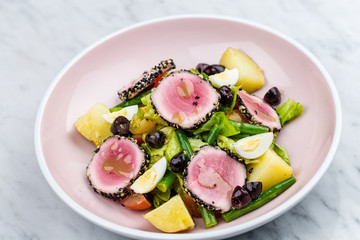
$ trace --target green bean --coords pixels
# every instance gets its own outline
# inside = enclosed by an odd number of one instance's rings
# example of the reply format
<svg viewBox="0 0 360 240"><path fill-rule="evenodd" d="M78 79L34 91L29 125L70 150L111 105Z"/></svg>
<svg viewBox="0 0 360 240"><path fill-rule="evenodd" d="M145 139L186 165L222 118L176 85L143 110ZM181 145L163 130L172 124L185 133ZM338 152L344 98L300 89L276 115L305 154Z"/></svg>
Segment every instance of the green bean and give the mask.
<svg viewBox="0 0 360 240"><path fill-rule="evenodd" d="M291 186L296 182L296 178L295 177L291 177L273 186L264 192L256 199L251 202L246 206L242 208L238 209L231 210L223 214L222 217L226 222L229 222L247 213L257 209L270 201L279 195Z"/></svg>
<svg viewBox="0 0 360 240"><path fill-rule="evenodd" d="M253 124L245 123L237 122L239 121L230 120L231 124L239 131L240 131L240 134L256 135L257 134L269 132L269 128L267 127L257 125Z"/></svg>
<svg viewBox="0 0 360 240"><path fill-rule="evenodd" d="M249 136L251 135L245 134L238 134L231 136L231 138L237 139L241 139Z"/></svg>
<svg viewBox="0 0 360 240"><path fill-rule="evenodd" d="M124 101L114 107L110 109L110 112L113 112L121 110L121 109L129 106L138 105L142 103L141 100L141 98L151 93L151 90L144 92L131 99Z"/></svg>
<svg viewBox="0 0 360 240"><path fill-rule="evenodd" d="M173 172L169 171L167 171L164 176L157 185L157 188L162 192L166 192L173 184L176 178L176 176Z"/></svg>
<svg viewBox="0 0 360 240"><path fill-rule="evenodd" d="M187 138L187 137L183 131L179 129L175 132L178 139L180 145L183 150L185 150L187 157L187 159L191 159L189 158L193 155L193 151L189 142Z"/></svg>
<svg viewBox="0 0 360 240"><path fill-rule="evenodd" d="M209 134L208 134L206 142L210 145L212 145L215 141L221 129L217 124L214 124L209 132Z"/></svg>
<svg viewBox="0 0 360 240"><path fill-rule="evenodd" d="M217 225L217 220L213 211L209 210L208 209L201 206L199 206L199 209L203 219L205 227L208 228L209 228L213 227Z"/></svg>

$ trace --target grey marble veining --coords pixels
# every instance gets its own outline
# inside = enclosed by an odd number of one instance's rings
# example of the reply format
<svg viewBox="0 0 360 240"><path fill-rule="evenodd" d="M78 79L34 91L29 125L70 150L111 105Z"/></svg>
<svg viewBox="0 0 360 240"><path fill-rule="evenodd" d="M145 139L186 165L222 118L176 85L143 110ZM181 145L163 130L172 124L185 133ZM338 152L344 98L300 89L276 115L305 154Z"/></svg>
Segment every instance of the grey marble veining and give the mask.
<svg viewBox="0 0 360 240"><path fill-rule="evenodd" d="M37 109L46 89L59 70L76 54L100 38L118 29L149 19L180 14L201 13L225 15L247 19L266 25L290 36L310 50L323 64L333 78L342 102L343 112L343 128L341 141L333 162L328 171L307 197L291 210L268 224L231 239L360 239L360 147L359 105L360 77L360 2L355 0L332 1L287 1L283 0L263 1L208 1L204 0L192 1L115 0L111 1L18 1L2 0L0 4L0 128L1 132L0 143L1 160L0 175L0 239L127 239L88 222L63 203L50 188L41 173L36 160L33 141L33 130Z"/></svg>

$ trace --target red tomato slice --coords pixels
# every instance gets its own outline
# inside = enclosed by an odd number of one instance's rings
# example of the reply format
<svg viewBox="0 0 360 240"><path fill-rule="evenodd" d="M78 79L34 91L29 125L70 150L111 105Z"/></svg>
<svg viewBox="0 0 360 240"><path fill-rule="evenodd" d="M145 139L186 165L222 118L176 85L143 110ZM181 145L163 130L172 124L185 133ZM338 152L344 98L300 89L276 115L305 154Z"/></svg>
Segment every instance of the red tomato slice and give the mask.
<svg viewBox="0 0 360 240"><path fill-rule="evenodd" d="M132 139L133 138L134 139L140 144L144 143L144 141L141 134L136 134L138 135L133 135Z"/></svg>
<svg viewBox="0 0 360 240"><path fill-rule="evenodd" d="M129 209L136 210L143 210L147 209L151 207L151 203L147 200L145 196L142 194L135 193L135 194L129 196L124 199L120 199L120 203L124 206Z"/></svg>

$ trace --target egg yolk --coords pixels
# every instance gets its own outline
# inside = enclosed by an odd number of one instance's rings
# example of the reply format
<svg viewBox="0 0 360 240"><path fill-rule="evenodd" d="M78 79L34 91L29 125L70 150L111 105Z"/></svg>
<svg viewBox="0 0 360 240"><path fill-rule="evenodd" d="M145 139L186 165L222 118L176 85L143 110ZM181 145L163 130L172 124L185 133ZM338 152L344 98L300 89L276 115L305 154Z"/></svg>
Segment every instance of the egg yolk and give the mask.
<svg viewBox="0 0 360 240"><path fill-rule="evenodd" d="M147 171L135 181L133 185L132 184L133 189L138 189L138 190L143 188L146 186L150 186L154 185L154 183L156 179L157 173L155 169L153 168Z"/></svg>
<svg viewBox="0 0 360 240"><path fill-rule="evenodd" d="M257 149L260 143L260 139L258 138L252 138L254 139L250 139L246 141L244 141L239 143L239 147L245 152L251 152Z"/></svg>

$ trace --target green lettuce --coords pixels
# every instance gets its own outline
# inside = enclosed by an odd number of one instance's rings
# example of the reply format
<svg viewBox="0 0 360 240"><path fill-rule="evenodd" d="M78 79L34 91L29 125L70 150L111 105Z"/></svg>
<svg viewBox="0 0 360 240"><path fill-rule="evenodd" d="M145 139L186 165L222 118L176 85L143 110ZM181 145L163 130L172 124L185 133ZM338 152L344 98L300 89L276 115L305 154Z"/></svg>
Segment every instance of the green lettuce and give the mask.
<svg viewBox="0 0 360 240"><path fill-rule="evenodd" d="M199 150L200 147L208 144L199 139L189 138L188 139L190 144L193 151Z"/></svg>
<svg viewBox="0 0 360 240"><path fill-rule="evenodd" d="M143 117L146 119L152 120L159 124L163 125L167 125L165 121L157 114L156 115L155 110L153 107L151 103L151 98L150 100L151 93L141 98L141 102L146 106L142 108L144 113L143 112Z"/></svg>
<svg viewBox="0 0 360 240"><path fill-rule="evenodd" d="M282 106L276 108L276 112L278 113L280 120L282 126L290 122L294 119L301 115L303 110L303 106L299 103L297 103L293 100L292 99L288 99Z"/></svg>
<svg viewBox="0 0 360 240"><path fill-rule="evenodd" d="M237 93L240 88L240 86L232 86L234 87L230 87L234 96L232 102L230 106L225 106L227 105L220 104L219 110L225 112L225 114L226 114L233 110L235 106L237 97L236 98L237 94Z"/></svg>
<svg viewBox="0 0 360 240"><path fill-rule="evenodd" d="M209 76L205 73L201 73L197 70L193 68L194 69L190 69L190 71L196 74L202 75L202 78L208 80L209 80Z"/></svg>
<svg viewBox="0 0 360 240"><path fill-rule="evenodd" d="M274 141L271 146L269 147L273 149L275 153L279 156L290 166L290 163L288 155L287 150L276 143Z"/></svg>
<svg viewBox="0 0 360 240"><path fill-rule="evenodd" d="M219 135L220 134L227 137L230 136L235 135L240 133L231 123L227 117L226 116L224 112L217 112L212 115L210 119L206 122L199 128L193 132L195 135L199 134L203 132L210 131L213 125L216 124L221 128Z"/></svg>
<svg viewBox="0 0 360 240"><path fill-rule="evenodd" d="M171 134L170 138L169 136L169 141L165 150L165 158L169 161L177 154L181 152L182 149L175 133L175 131L174 130Z"/></svg>

